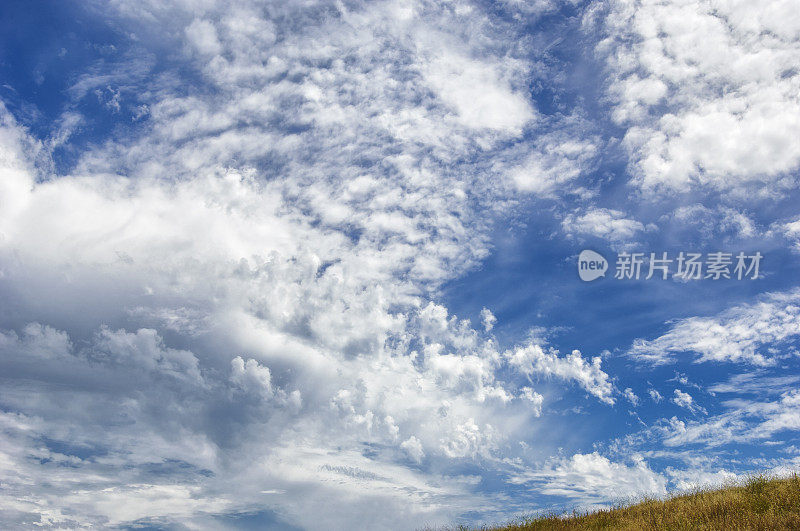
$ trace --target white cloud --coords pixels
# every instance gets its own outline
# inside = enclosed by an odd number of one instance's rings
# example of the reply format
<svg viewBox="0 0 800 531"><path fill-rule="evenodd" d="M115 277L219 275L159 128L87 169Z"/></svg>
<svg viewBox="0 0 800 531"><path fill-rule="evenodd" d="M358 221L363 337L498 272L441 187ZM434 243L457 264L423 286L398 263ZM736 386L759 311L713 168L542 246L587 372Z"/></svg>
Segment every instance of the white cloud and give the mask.
<svg viewBox="0 0 800 531"><path fill-rule="evenodd" d="M741 394L745 393L758 395L769 394L780 394L785 392L796 386L800 381L800 376L791 375L781 376L766 376L758 371L754 371L731 375L726 381L717 383L708 387L708 391L714 393L732 393Z"/></svg>
<svg viewBox="0 0 800 531"><path fill-rule="evenodd" d="M782 393L781 399L774 401L734 400L725 402L726 412L700 421L684 422L674 418L661 431L666 445L673 446L681 446L689 444L703 444L710 447L715 447L736 442L753 442L773 439L778 433L788 430L795 431L800 429L800 394L795 390Z"/></svg>
<svg viewBox="0 0 800 531"><path fill-rule="evenodd" d="M469 481L405 468L408 458L441 470L465 458L490 468L508 451L508 442L531 438L531 424L541 413L544 396L514 381L542 377L558 382L576 382L603 402L612 403L612 386L597 357L589 363L576 352L563 358L530 344L513 353L427 297L435 287L487 253L483 229L458 180L418 153L395 155L363 151L389 165L385 172L370 171L346 161L322 134L304 138L321 155L288 160L294 172L266 179L254 165L266 145L289 156L298 141L233 126L252 109L245 96L222 110L208 101L168 95L151 103L147 135L123 145L110 143L84 153L75 175L36 180L36 167L26 155L36 143L3 111L2 185L8 205L0 214L0 288L17 303L3 311L3 374L14 383L0 393L12 417L25 425L5 432L8 468L4 505L18 507L14 522L48 519L68 526L125 524L137 518L209 526L210 513L232 513L265 507L300 525L314 525L307 519L335 499L337 506L328 519L333 527L350 526L354 514L374 518L377 527L396 528L399 522L447 522L457 513L486 506ZM41 455L62 454L51 464L29 462L23 449L44 438L53 442ZM328 469L347 458L362 474ZM52 476L58 462L70 462L73 472ZM365 444L383 449L369 458L361 453ZM122 499L136 499L137 508L120 509ZM76 479L84 482L80 494L69 488ZM348 121L341 134L357 138ZM261 491L284 491L264 501ZM232 165L231 152L246 162Z"/></svg>
<svg viewBox="0 0 800 531"><path fill-rule="evenodd" d="M459 410L466 405L451 395L453 429L431 431L420 422L409 422L408 404L395 403L399 426L388 416L380 422L363 396L346 390L337 393L342 410L341 422L326 409L302 414L299 394L276 387L267 368L253 359L232 358L229 379L218 377L212 367L197 367L198 358L190 352L170 349L150 329L131 333L101 329L89 344L79 348L62 332L33 323L19 335L9 332L0 335L0 358L4 375L15 374L19 379L3 389L2 399L9 408L26 413L3 413L1 434L3 445L4 506L18 506L20 522L49 518L54 522L74 526L103 522L121 524L141 518L189 521L201 514L248 510L262 502L251 493L280 486L285 493L270 504L292 506L288 515L302 523L304 507L291 502L318 471L315 467L338 466L349 458L318 440L309 448L309 437L329 438L336 447L348 443L340 422L362 425L360 435L395 444L391 429L382 433L383 426L405 432L413 425L434 439L432 454L451 456L485 455L495 445L496 430L471 418L460 421ZM466 502L470 497L466 485L434 486L421 474L414 475L386 461L361 457L348 459L354 468L370 471L353 477L337 473L335 488L319 484L320 497L355 496L368 506L373 498L397 506L396 512L375 518L394 528L393 518L410 510L419 501L416 494L410 497L393 495L397 488L410 488L424 498L446 498L458 493ZM417 461L427 453L421 440L411 435L397 446ZM444 517L437 509L420 504L417 518ZM136 508L118 509L121 500L137 500ZM348 516L343 513L331 518L344 526ZM145 471L151 468L164 474L151 477ZM78 492L72 486L77 480L83 484ZM29 460L32 450L39 460ZM253 462L252 454L264 460ZM414 407L425 405L418 399Z"/></svg>
<svg viewBox="0 0 800 531"><path fill-rule="evenodd" d="M520 134L523 126L535 117L527 98L513 90L497 71L495 65L481 62L462 55L451 49L441 50L432 58L423 71L425 80L429 83L443 100L457 112L458 120L467 127L479 129L484 128L501 130L514 135Z"/></svg>
<svg viewBox="0 0 800 531"><path fill-rule="evenodd" d="M210 22L206 20L195 19L185 30L188 43L198 52L205 55L214 56L218 55L222 51L222 47L218 39L215 26Z"/></svg>
<svg viewBox="0 0 800 531"><path fill-rule="evenodd" d="M720 488L736 484L742 477L731 471L725 469L712 471L695 469L682 470L668 469L667 473L674 484L676 489L680 491L693 491L699 489Z"/></svg>
<svg viewBox="0 0 800 531"><path fill-rule="evenodd" d="M794 339L800 334L800 291L767 294L755 303L736 306L712 317L693 317L680 320L673 324L668 332L653 340L636 339L627 354L641 361L657 364L671 363L680 353L695 354L695 362L734 362L765 366L776 364L776 355L768 349Z"/></svg>
<svg viewBox="0 0 800 531"><path fill-rule="evenodd" d="M784 224L784 228L787 234L788 235L793 237L800 236L800 219Z"/></svg>
<svg viewBox="0 0 800 531"><path fill-rule="evenodd" d="M263 395L270 398L273 392L271 381L271 375L269 369L260 365L256 360L250 359L245 363L242 357L238 356L231 360L231 381L246 391L252 390Z"/></svg>
<svg viewBox="0 0 800 531"><path fill-rule="evenodd" d="M36 141L2 108L0 131L0 293L14 304L2 307L0 439L3 506L13 512L12 523L71 527L148 524L214 528L216 515L268 509L283 523L316 528L323 513L329 528L350 528L367 520L376 529L451 522L459 514L491 511L508 500L479 492L480 477L463 475L464 466L503 475L511 462L530 472L555 428L536 417L572 383L606 405L615 403L613 380L601 367L601 358L543 348L532 340L507 350L491 334L497 319L485 308L477 329L437 301L441 284L468 271L488 255L495 217L525 194L549 197L596 194L581 178L598 165L603 143L580 113L539 114L528 94L538 70L529 40L512 38L507 23L466 2L229 4L114 0L104 17L137 36L137 49L121 52L119 65L97 64L66 91L77 103L97 93L110 112L135 116L133 137L100 138L80 152L69 175L55 175L51 152L84 122L71 110L47 142ZM619 464L595 453L561 459L533 476L550 492L589 502L664 489L664 479L639 458ZM760 310L758 336L741 329L688 343L702 356L759 362L761 342L792 337L792 298ZM621 241L637 237L644 226L619 211L596 207L570 215L570 231ZM621 97L647 109L663 104L675 89L667 80L631 79ZM649 343L659 360L671 357L687 343L679 324L673 336ZM553 9L553 3L509 3L513 21ZM729 225L745 235L754 231L745 212L730 213ZM153 51L171 50L169 74L155 74ZM763 167L774 174L792 158L787 155ZM792 423L776 414L764 433ZM633 125L658 132L642 113ZM654 147L639 167L664 154ZM627 145L635 146L637 130L631 126ZM634 405L639 400L628 387L623 394ZM658 171L640 181L665 180ZM178 76L192 71L192 84Z"/></svg>
<svg viewBox="0 0 800 531"><path fill-rule="evenodd" d="M623 499L648 495L664 495L666 491L667 479L651 469L641 456L635 455L631 456L631 465L612 461L596 452L588 454L575 454L570 457L555 460L538 470L521 473L517 479L519 483L535 482L542 493L555 496L564 496L577 501L582 505L599 504L617 502Z"/></svg>
<svg viewBox="0 0 800 531"><path fill-rule="evenodd" d="M674 397L671 401L680 407L689 408L693 405L693 401L692 397L688 394L677 389L674 389Z"/></svg>
<svg viewBox="0 0 800 531"><path fill-rule="evenodd" d="M698 203L679 207L669 214L660 218L661 224L682 231L680 234L687 239L700 237L703 243L719 242L720 237L727 239L744 239L756 237L762 235L757 225L746 212L722 205L710 208Z"/></svg>
<svg viewBox="0 0 800 531"><path fill-rule="evenodd" d="M623 212L616 210L604 208L590 208L581 213L570 214L566 216L562 222L562 227L565 233L572 236L577 235L588 235L604 239L613 243L630 243L638 234L646 229L641 222L627 218Z"/></svg>
<svg viewBox="0 0 800 531"><path fill-rule="evenodd" d="M700 412L706 414L706 410L700 406L696 404L691 395L678 389L674 389L674 397L670 401L680 407L688 410L694 413Z"/></svg>
<svg viewBox="0 0 800 531"><path fill-rule="evenodd" d="M660 392L654 389L650 389L648 392L653 402L658 403L659 403L663 400L663 396L660 393Z"/></svg>
<svg viewBox="0 0 800 531"><path fill-rule="evenodd" d="M624 397L635 407L639 405L640 401L639 397L635 394L631 388L626 388L623 392Z"/></svg>
<svg viewBox="0 0 800 531"><path fill-rule="evenodd" d="M800 59L799 20L790 1L753 2L669 1L648 0L636 3L613 1L605 15L603 37L596 50L606 59L610 78L607 93L614 105L613 120L627 128L623 142L629 153L636 182L644 191L685 190L699 184L752 196L754 188L747 188L747 182L771 183L790 188L795 179L789 175L800 163L800 150L792 140L800 131L800 74L795 67ZM774 187L755 189L766 195L778 193ZM598 13L592 9L587 25Z"/></svg>
<svg viewBox="0 0 800 531"><path fill-rule="evenodd" d="M524 155L514 167L510 168L509 175L512 183L519 191L545 197L551 197L568 191L586 196L591 192L582 189L574 184L581 174L586 173L592 168L600 148L599 141L582 130L586 127L579 123L569 125L569 127L537 136L537 142L540 148Z"/></svg>
<svg viewBox="0 0 800 531"><path fill-rule="evenodd" d="M607 404L614 404L613 387L606 373L601 370L601 357L593 357L590 362L586 361L577 350L562 358L558 356L558 352L551 349L547 352L538 345L527 345L506 353L510 365L526 375L554 376L575 381L588 392Z"/></svg>
<svg viewBox="0 0 800 531"><path fill-rule="evenodd" d="M540 416L541 412L542 406L544 399L542 395L534 391L529 387L525 387L521 388L522 394L519 396L530 402L533 409L534 416Z"/></svg>
<svg viewBox="0 0 800 531"><path fill-rule="evenodd" d="M776 223L775 226L778 232L793 243L795 251L800 251L800 217L796 220L783 223Z"/></svg>
<svg viewBox="0 0 800 531"><path fill-rule="evenodd" d="M497 319L489 309L483 308L480 313L482 323L485 331L489 332L493 329Z"/></svg>
<svg viewBox="0 0 800 531"><path fill-rule="evenodd" d="M425 454L421 442L413 435L401 443L400 447L404 449L408 454L410 458L419 463Z"/></svg>

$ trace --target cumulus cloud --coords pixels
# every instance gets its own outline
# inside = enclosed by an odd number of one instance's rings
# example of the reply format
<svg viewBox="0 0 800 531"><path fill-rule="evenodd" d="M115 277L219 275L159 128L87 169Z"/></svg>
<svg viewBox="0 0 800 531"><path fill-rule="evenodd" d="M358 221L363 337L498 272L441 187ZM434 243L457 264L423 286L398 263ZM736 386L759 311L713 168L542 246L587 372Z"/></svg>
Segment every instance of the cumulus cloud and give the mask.
<svg viewBox="0 0 800 531"><path fill-rule="evenodd" d="M250 359L245 362L239 355L231 361L231 381L246 391L251 390L262 394L267 397L271 396L273 391L271 381L271 375L269 369L260 365L256 360Z"/></svg>
<svg viewBox="0 0 800 531"><path fill-rule="evenodd" d="M614 105L613 120L627 129L623 143L628 151L637 185L645 191L668 190L687 190L696 185L743 193L750 182L792 186L791 172L800 165L800 149L791 140L800 132L800 107L797 64L800 57L799 23L789 2L778 1L762 3L702 1L692 2L676 1L612 2L602 16L600 5L586 17L587 25L602 19L602 39L595 50L606 60L610 79L606 92ZM778 192L773 188L759 187L764 195Z"/></svg>
<svg viewBox="0 0 800 531"><path fill-rule="evenodd" d="M601 358L597 356L588 361L582 357L580 352L575 350L563 358L558 356L558 352L552 349L546 352L540 345L530 345L519 347L506 353L510 364L524 374L531 375L555 376L568 380L574 380L584 389L602 401L612 405L615 401L613 396L613 387L608 376L601 368Z"/></svg>
<svg viewBox="0 0 800 531"><path fill-rule="evenodd" d="M421 442L413 435L406 440L401 443L400 447L404 449L408 454L410 458L419 463L425 454Z"/></svg>

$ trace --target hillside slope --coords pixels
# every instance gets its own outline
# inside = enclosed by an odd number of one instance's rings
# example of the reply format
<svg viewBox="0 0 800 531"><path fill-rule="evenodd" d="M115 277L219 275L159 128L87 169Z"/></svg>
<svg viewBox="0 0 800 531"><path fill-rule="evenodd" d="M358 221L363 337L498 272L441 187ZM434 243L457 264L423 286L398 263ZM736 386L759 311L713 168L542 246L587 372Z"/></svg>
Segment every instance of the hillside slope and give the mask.
<svg viewBox="0 0 800 531"><path fill-rule="evenodd" d="M796 530L800 529L800 478L796 474L786 479L769 479L763 476L753 477L742 484L716 490L700 490L687 494L677 495L666 500L645 500L633 505L585 514L575 514L571 516L556 515L520 520L502 527L485 527L481 529L497 531L568 530L591 530L595 529L632 530Z"/></svg>

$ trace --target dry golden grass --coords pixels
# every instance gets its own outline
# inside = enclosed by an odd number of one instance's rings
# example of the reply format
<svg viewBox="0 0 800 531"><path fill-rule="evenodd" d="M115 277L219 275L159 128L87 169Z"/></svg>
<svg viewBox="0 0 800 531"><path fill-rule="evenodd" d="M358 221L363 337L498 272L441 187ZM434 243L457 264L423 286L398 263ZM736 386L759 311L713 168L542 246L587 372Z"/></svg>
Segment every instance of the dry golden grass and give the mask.
<svg viewBox="0 0 800 531"><path fill-rule="evenodd" d="M504 526L480 528L486 531L580 530L726 530L800 530L800 478L795 474L788 478L773 479L763 475L754 476L739 484L716 490L702 489L686 494L677 495L664 500L647 499L635 504L589 513L567 515L552 515L520 520Z"/></svg>

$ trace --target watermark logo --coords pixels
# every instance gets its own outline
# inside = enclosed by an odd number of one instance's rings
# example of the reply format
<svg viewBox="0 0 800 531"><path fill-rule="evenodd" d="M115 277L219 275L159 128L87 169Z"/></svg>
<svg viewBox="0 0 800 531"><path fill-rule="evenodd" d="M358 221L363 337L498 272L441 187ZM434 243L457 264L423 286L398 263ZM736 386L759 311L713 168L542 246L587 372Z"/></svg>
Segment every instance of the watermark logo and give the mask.
<svg viewBox="0 0 800 531"><path fill-rule="evenodd" d="M588 282L604 276L608 268L608 263L604 257L595 251L589 250L583 250L578 257L578 272L581 280Z"/></svg>
<svg viewBox="0 0 800 531"><path fill-rule="evenodd" d="M665 280L672 278L682 281L689 281L705 279L716 280L724 279L745 280L753 280L764 277L759 273L763 256L759 251L749 255L741 251L737 254L722 252L713 252L705 254L690 252L681 252L671 257L667 252L646 254L621 252L617 255L613 278L619 280L635 280L655 278ZM603 256L591 250L583 250L578 257L578 272L581 280L589 282L605 275L609 265Z"/></svg>

